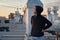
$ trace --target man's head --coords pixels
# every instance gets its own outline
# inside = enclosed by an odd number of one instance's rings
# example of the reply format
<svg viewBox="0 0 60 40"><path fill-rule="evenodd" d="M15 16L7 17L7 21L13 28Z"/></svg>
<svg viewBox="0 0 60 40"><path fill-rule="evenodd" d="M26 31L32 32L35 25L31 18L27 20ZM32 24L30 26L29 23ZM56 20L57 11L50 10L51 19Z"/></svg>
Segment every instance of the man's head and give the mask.
<svg viewBox="0 0 60 40"><path fill-rule="evenodd" d="M41 15L41 14L43 10L44 9L40 6L35 6L34 9L34 15Z"/></svg>

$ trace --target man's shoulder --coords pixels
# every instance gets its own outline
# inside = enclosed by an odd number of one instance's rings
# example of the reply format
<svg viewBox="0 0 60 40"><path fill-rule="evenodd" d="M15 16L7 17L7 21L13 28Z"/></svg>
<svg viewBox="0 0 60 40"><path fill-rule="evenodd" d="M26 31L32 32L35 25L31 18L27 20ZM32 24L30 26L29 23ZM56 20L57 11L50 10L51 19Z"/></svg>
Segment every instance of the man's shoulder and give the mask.
<svg viewBox="0 0 60 40"><path fill-rule="evenodd" d="M42 15L41 16L42 18L46 18Z"/></svg>
<svg viewBox="0 0 60 40"><path fill-rule="evenodd" d="M47 20L47 18L42 15L41 14L41 18L44 20Z"/></svg>
<svg viewBox="0 0 60 40"><path fill-rule="evenodd" d="M33 14L32 18L36 17L34 16Z"/></svg>

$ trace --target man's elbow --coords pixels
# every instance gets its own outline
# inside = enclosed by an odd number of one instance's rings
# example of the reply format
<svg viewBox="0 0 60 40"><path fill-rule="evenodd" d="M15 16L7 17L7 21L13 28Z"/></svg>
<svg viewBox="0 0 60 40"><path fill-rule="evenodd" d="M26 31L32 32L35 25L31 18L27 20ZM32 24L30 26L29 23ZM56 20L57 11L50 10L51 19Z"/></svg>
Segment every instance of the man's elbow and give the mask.
<svg viewBox="0 0 60 40"><path fill-rule="evenodd" d="M52 24L51 22L49 26L52 26Z"/></svg>

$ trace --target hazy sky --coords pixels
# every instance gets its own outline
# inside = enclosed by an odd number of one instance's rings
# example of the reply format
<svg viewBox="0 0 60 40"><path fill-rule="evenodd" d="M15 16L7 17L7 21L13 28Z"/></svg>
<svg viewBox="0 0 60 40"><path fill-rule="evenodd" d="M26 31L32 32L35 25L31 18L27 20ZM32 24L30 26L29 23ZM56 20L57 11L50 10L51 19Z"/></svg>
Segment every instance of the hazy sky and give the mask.
<svg viewBox="0 0 60 40"><path fill-rule="evenodd" d="M7 17L9 15L10 12L13 12L14 13L16 9L10 7L6 7L6 6L19 7L23 6L24 4L26 4L27 0L0 0L0 16L6 16ZM41 0L45 5L46 3L54 2L54 1L58 1L58 0ZM4 5L4 6L1 6L1 5ZM7 5L5 6L5 5Z"/></svg>

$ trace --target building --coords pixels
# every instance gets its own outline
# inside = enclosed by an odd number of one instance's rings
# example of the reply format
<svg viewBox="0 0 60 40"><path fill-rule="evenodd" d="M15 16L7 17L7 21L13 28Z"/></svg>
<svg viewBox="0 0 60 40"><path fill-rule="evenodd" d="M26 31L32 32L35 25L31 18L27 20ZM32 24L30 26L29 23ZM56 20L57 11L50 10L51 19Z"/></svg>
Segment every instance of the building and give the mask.
<svg viewBox="0 0 60 40"><path fill-rule="evenodd" d="M9 23L9 20L7 18L3 17L0 16L0 32L3 31L7 31L8 32L9 31L9 27L7 23Z"/></svg>

